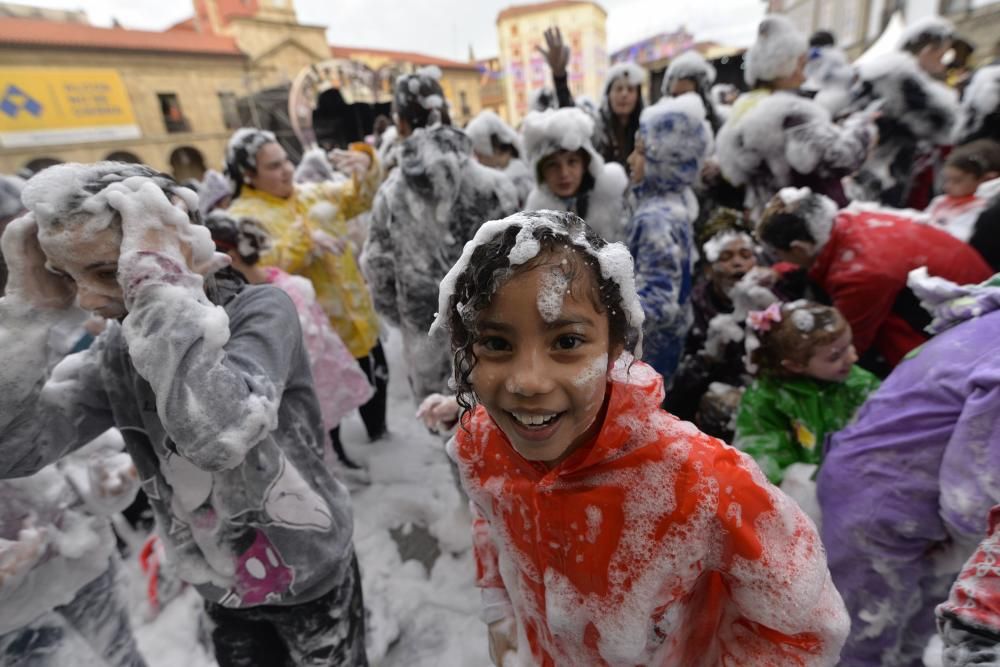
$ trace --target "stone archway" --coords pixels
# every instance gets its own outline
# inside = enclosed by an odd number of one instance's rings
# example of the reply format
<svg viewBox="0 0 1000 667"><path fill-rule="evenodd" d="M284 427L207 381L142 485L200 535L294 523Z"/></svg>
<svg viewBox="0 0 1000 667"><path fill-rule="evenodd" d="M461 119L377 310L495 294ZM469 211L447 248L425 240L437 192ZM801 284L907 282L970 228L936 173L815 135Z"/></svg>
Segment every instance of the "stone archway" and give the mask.
<svg viewBox="0 0 1000 667"><path fill-rule="evenodd" d="M192 179L199 181L203 178L206 169L204 157L198 149L190 146L182 146L173 150L170 155L169 160L173 177L180 183Z"/></svg>

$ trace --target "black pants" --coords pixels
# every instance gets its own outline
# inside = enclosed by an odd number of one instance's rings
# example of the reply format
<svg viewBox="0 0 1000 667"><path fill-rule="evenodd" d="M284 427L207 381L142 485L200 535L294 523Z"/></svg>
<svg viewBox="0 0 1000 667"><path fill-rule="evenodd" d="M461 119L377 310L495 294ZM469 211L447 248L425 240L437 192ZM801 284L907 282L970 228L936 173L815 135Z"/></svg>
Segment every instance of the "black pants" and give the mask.
<svg viewBox="0 0 1000 667"><path fill-rule="evenodd" d="M211 634L219 667L364 667L368 665L365 649L365 618L360 575L356 557L352 555L352 562L345 580L324 596L310 602L291 606L267 605L242 609L231 609L206 601L206 613L215 626Z"/></svg>
<svg viewBox="0 0 1000 667"><path fill-rule="evenodd" d="M370 384L374 387L375 391L371 399L359 408L359 412L370 439L374 440L379 438L386 433L386 413L389 370L386 358L381 343L377 342L368 355L357 359L359 365L367 376ZM339 426L331 430L330 435L336 449L340 444L339 434L340 430Z"/></svg>

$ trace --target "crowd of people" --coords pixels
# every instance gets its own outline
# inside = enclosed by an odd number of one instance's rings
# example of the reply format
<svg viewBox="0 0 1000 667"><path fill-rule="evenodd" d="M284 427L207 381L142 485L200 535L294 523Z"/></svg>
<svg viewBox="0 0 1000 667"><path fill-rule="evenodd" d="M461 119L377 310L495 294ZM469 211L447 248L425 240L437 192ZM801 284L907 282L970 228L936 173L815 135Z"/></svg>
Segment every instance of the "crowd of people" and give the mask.
<svg viewBox="0 0 1000 667"><path fill-rule="evenodd" d="M347 483L364 483L364 469L345 450L339 424L356 409L372 442L386 436L389 368L382 342L386 326L399 330L414 416L442 438L469 506L485 642L495 665L577 665L918 667L932 635L941 634L945 666L1000 664L1000 272L1000 64L983 64L957 91L943 81L955 28L939 17L910 24L897 50L854 67L827 32L808 38L781 15L768 15L745 56L745 91L740 94L694 49L671 60L655 103L644 70L631 62L609 66L599 102L573 96L568 83L569 49L554 27L540 49L553 78L516 129L489 110L457 128L435 68L403 75L394 83L393 118L365 141L306 152L296 166L274 133L243 127L229 140L223 169L185 185L146 166L111 162L54 165L29 178L0 180L0 288L0 657L5 665L67 665L66 638L75 633L110 665L143 666L123 599L119 558L134 556L112 529L110 516L147 507L156 527L143 553L160 552L161 585L191 586L202 598L218 665L366 665L365 607Z"/></svg>

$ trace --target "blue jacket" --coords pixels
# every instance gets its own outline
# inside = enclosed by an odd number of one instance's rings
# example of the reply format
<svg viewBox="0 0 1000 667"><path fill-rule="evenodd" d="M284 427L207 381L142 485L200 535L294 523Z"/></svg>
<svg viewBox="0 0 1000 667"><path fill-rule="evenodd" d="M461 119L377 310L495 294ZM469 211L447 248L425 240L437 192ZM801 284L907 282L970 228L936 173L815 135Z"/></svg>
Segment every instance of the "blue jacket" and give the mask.
<svg viewBox="0 0 1000 667"><path fill-rule="evenodd" d="M637 290L645 313L643 360L653 366L668 382L678 366L687 332L692 322L691 297L693 282L693 224L698 212L698 205L691 187L698 177L704 157L711 143L711 137L700 100L692 93L675 98L666 99L642 111L639 133L645 159L644 179L633 187L635 202L634 212L626 226L626 241L634 259Z"/></svg>

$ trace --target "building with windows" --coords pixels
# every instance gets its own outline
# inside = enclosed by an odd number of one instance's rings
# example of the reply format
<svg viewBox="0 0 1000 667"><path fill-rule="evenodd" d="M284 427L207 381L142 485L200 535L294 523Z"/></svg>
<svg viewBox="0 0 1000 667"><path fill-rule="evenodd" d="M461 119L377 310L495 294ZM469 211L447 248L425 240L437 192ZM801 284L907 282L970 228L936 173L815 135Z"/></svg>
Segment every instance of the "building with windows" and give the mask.
<svg viewBox="0 0 1000 667"><path fill-rule="evenodd" d="M267 112L291 134L287 98L293 81L312 65L337 59L350 61L365 71L392 63L397 72L432 64L443 70L442 85L452 105L455 121L462 124L480 111L479 74L474 63L462 63L419 54L332 46L326 40L325 27L299 24L291 0L194 0L194 16L162 32L97 27L55 15L0 13L0 174L34 169L58 162L115 159L145 163L181 179L201 177L206 168L221 168L226 143L233 130L246 123L273 128L262 115Z"/></svg>
<svg viewBox="0 0 1000 667"><path fill-rule="evenodd" d="M605 26L607 13L598 3L585 0L555 0L547 2L512 6L501 11L497 18L498 39L500 48L499 60L502 69L508 112L505 118L516 125L527 112L531 93L543 87L552 86L551 73L543 57L536 48L544 45L544 30L554 26L559 27L567 44L571 50L571 60L568 67L569 86L575 96L586 95L598 101L602 92L601 86L608 67L608 57Z"/></svg>
<svg viewBox="0 0 1000 667"><path fill-rule="evenodd" d="M893 13L899 10L908 22L930 15L944 16L953 22L961 36L977 47L972 58L973 62L992 59L994 47L1000 39L1000 0L769 0L769 12L785 14L807 36L818 29L830 30L836 35L839 45L853 57L857 57L879 37Z"/></svg>

